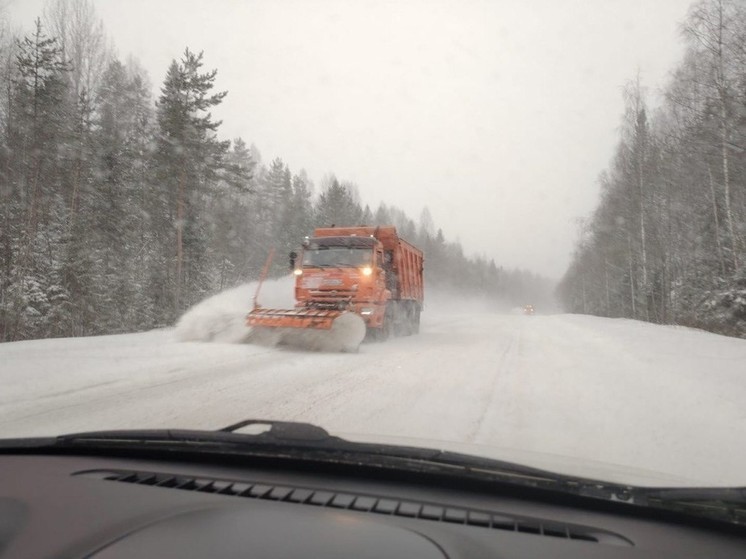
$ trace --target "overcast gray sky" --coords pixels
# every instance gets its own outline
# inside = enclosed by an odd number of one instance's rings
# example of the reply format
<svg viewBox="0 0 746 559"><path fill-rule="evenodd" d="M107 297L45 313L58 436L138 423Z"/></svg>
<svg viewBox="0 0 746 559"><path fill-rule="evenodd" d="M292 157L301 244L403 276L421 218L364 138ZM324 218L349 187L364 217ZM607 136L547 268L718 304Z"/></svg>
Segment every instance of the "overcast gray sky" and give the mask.
<svg viewBox="0 0 746 559"><path fill-rule="evenodd" d="M278 155L296 172L304 168L317 185L326 172L357 183L363 201L375 208L380 201L399 206L417 220L424 205L449 239L459 239L468 254L481 254L506 267L524 267L559 279L568 264L577 228L577 218L588 215L598 199L597 177L612 157L622 111L622 87L639 72L653 104L683 51L678 29L689 8L690 0L590 0L398 1L314 0L92 0L121 58L133 54L148 71L155 88L161 84L170 61L185 49L204 50L206 69L218 68L217 88L230 91L216 115L223 120L222 138L242 137L259 148L266 163ZM6 0L12 21L28 30L46 2L42 0Z"/></svg>

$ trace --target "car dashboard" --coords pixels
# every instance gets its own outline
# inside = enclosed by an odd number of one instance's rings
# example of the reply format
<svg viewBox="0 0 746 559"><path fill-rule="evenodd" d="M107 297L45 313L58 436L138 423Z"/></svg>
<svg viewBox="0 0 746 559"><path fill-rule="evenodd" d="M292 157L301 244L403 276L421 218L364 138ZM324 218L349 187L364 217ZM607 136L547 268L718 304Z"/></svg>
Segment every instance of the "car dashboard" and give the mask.
<svg viewBox="0 0 746 559"><path fill-rule="evenodd" d="M522 489L508 490L413 474L402 475L362 468L335 468L279 460L221 461L166 456L155 458L25 453L0 455L0 556L11 558L47 558L51 557L109 559L129 557L294 558L306 557L347 558L400 557L410 559L461 558L585 558L746 557L746 536L705 523L679 521L657 514L636 514L632 506L621 503L593 504L593 499L551 499L545 493Z"/></svg>

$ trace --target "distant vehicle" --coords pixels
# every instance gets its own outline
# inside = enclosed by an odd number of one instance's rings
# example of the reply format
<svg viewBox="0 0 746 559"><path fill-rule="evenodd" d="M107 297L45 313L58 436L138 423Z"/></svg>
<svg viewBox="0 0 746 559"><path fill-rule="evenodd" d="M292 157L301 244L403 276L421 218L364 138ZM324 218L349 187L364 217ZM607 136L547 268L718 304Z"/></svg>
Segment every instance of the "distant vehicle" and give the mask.
<svg viewBox="0 0 746 559"><path fill-rule="evenodd" d="M419 332L420 318L424 300L424 259L422 251L400 237L393 226L316 228L313 237L304 239L302 254L290 253L290 260L296 279L295 289L296 309L269 309L257 307L248 314L247 321L248 326L273 329L289 328L331 330L334 322L345 314L354 313L362 319L369 338L385 339L392 335L409 335Z"/></svg>
<svg viewBox="0 0 746 559"><path fill-rule="evenodd" d="M523 311L524 315L531 315L535 314L535 310L533 306L529 304L524 306Z"/></svg>

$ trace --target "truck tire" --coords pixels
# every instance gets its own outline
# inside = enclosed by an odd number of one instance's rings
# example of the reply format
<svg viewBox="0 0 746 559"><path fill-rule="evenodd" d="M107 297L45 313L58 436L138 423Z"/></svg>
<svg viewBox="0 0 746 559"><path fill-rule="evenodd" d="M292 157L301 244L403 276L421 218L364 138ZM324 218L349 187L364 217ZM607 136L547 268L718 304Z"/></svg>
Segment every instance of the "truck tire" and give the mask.
<svg viewBox="0 0 746 559"><path fill-rule="evenodd" d="M379 337L380 341L385 341L398 334L397 333L396 329L397 315L395 304L393 302L387 302L382 327L380 330Z"/></svg>
<svg viewBox="0 0 746 559"><path fill-rule="evenodd" d="M408 301L403 303L406 313L406 318L404 322L404 335L411 335L419 333L420 325L420 311L421 313L420 305L415 301Z"/></svg>
<svg viewBox="0 0 746 559"><path fill-rule="evenodd" d="M404 335L409 336L413 334L415 330L415 313L416 309L414 301L408 301L402 304L404 305L403 309L404 310L403 331Z"/></svg>
<svg viewBox="0 0 746 559"><path fill-rule="evenodd" d="M409 336L412 332L412 309L409 301L399 301L394 303L394 332L396 336Z"/></svg>
<svg viewBox="0 0 746 559"><path fill-rule="evenodd" d="M412 306L412 334L420 334L420 311L421 313L420 307L416 302Z"/></svg>

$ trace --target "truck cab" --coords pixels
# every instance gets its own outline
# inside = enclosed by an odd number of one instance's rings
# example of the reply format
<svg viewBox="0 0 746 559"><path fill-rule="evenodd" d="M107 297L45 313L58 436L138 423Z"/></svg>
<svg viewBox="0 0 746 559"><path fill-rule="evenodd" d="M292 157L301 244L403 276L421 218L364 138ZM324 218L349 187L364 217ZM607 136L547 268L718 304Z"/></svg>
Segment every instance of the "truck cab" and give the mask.
<svg viewBox="0 0 746 559"><path fill-rule="evenodd" d="M296 307L303 308L349 310L361 316L369 328L380 328L383 324L387 303L391 297L391 292L387 287L386 259L383 244L372 235L354 235L315 236L304 240L302 252L294 270L296 281L295 287ZM393 276L393 269L388 273Z"/></svg>

